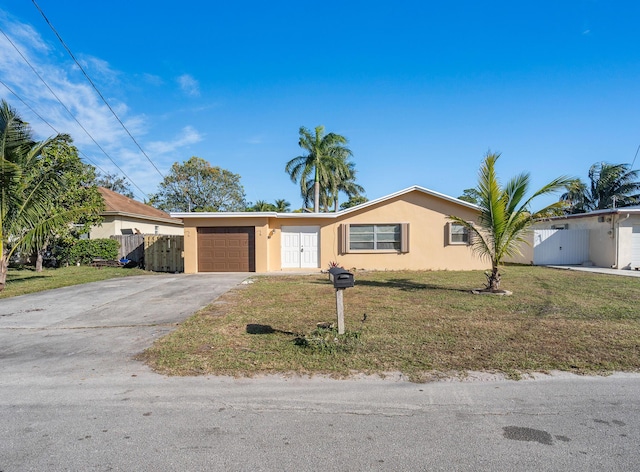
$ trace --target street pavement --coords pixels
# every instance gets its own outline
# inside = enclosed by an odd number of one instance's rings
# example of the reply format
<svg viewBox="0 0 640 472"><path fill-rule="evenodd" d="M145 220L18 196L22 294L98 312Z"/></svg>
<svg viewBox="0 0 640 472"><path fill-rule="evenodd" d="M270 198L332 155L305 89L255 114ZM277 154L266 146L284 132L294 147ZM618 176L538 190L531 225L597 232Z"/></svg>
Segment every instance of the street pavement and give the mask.
<svg viewBox="0 0 640 472"><path fill-rule="evenodd" d="M158 375L132 358L175 325L245 279L249 274L206 274L132 277L95 283L0 301L0 471L278 471L283 470L378 471L631 471L640 469L640 374L617 374L607 377L581 377L564 374L514 382L480 375L471 381L452 380L415 385L396 375L386 379L360 377L350 380L271 376L249 379L218 377L169 377Z"/></svg>

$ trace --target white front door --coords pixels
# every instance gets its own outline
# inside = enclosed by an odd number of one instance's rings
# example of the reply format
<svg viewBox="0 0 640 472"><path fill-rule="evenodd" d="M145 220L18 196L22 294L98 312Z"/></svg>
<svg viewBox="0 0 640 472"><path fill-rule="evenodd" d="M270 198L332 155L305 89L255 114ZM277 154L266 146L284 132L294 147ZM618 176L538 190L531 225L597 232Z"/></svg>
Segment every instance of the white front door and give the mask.
<svg viewBox="0 0 640 472"><path fill-rule="evenodd" d="M283 226L281 230L281 268L318 268L318 251L319 227L315 226Z"/></svg>

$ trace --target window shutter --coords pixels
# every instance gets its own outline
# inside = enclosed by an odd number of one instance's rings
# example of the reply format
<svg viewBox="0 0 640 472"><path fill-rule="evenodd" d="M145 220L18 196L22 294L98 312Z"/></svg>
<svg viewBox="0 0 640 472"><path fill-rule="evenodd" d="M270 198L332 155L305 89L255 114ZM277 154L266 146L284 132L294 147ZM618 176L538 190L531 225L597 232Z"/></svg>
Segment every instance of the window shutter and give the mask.
<svg viewBox="0 0 640 472"><path fill-rule="evenodd" d="M349 253L349 249L350 243L349 238L350 224L340 224L340 233L339 237L340 245L339 251L341 254L345 254Z"/></svg>
<svg viewBox="0 0 640 472"><path fill-rule="evenodd" d="M445 225L445 246L451 245L451 230L452 222L447 222Z"/></svg>
<svg viewBox="0 0 640 472"><path fill-rule="evenodd" d="M408 253L409 251L409 223L402 223L401 226L401 237L400 252L403 253Z"/></svg>

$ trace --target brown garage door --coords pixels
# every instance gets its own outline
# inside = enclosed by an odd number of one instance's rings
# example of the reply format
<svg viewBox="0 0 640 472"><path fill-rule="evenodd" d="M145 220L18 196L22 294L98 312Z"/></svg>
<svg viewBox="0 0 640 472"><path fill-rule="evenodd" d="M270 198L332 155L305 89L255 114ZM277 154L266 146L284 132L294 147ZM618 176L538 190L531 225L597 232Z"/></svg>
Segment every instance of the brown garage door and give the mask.
<svg viewBox="0 0 640 472"><path fill-rule="evenodd" d="M199 227L198 232L198 272L255 272L255 227Z"/></svg>

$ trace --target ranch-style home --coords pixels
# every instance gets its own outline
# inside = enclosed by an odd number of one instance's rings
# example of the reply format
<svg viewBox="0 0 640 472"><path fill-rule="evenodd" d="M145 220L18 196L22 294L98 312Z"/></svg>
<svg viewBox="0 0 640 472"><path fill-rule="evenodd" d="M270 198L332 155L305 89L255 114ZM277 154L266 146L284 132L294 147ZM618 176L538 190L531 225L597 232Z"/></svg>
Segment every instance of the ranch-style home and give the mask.
<svg viewBox="0 0 640 472"><path fill-rule="evenodd" d="M455 215L469 221L476 221L479 211L475 205L418 186L414 186L387 196L339 212L329 213L282 213L270 212L206 213L171 213L184 222L184 261L185 273L220 272L264 272L327 269L330 263L335 262L348 269L393 270L471 270L488 268L490 264L473 253L469 245L469 236L463 226L448 221L448 215Z"/></svg>
<svg viewBox="0 0 640 472"><path fill-rule="evenodd" d="M627 270L640 268L640 207L622 207L622 208L599 210L587 213L548 218L536 221L529 235L529 245L522 248L523 256L516 258L513 262L531 263L537 265L580 265Z"/></svg>

